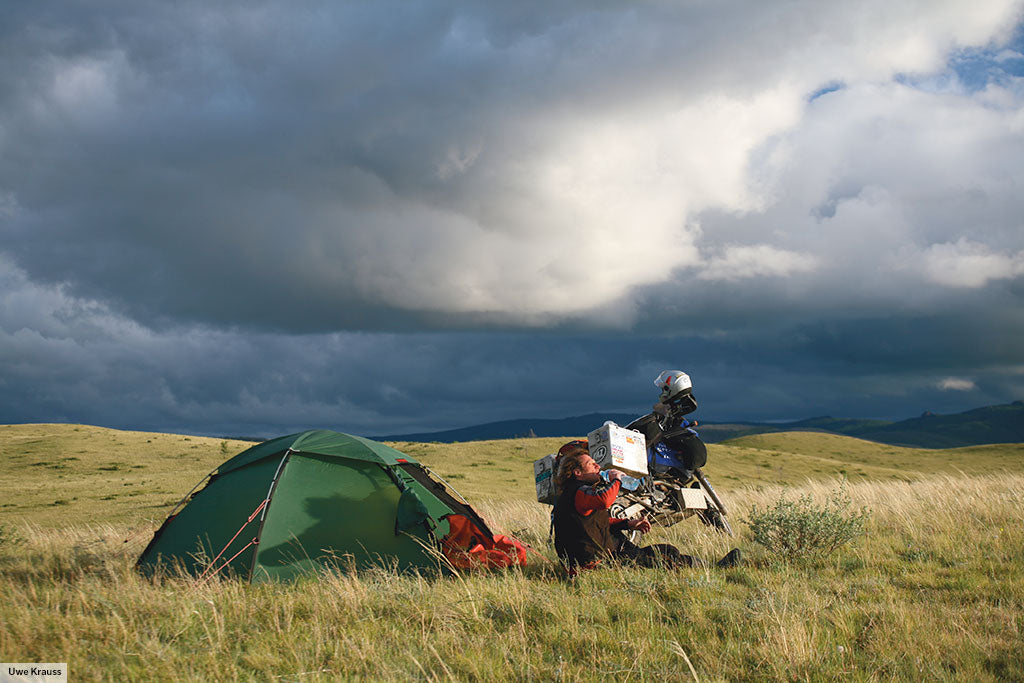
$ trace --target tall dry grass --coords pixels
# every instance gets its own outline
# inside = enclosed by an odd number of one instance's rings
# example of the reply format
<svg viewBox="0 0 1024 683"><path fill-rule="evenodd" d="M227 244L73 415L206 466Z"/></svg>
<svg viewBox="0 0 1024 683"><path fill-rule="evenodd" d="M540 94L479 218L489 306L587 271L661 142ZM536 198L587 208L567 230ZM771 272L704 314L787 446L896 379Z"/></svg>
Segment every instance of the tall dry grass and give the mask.
<svg viewBox="0 0 1024 683"><path fill-rule="evenodd" d="M334 680L338 678L476 680L559 680L656 679L765 680L854 678L860 680L1003 680L1024 678L1024 475L970 477L942 475L915 482L857 483L848 488L855 505L873 509L866 536L829 559L806 567L777 567L740 537L750 562L736 570L661 571L627 568L599 570L569 582L561 575L546 544L548 525L546 507L516 501L480 507L494 527L520 535L535 547L530 568L510 572L400 575L381 569L346 575L330 574L291 584L249 585L225 579L199 585L187 578L144 580L131 567L146 538L123 542L130 530L120 526L83 526L58 531L25 525L0 546L0 651L6 661L69 661L72 679L84 680ZM712 560L738 542L706 530L692 520L652 535ZM735 527L752 504L767 505L781 495L825 497L839 482L809 482L800 487L739 491L730 496Z"/></svg>

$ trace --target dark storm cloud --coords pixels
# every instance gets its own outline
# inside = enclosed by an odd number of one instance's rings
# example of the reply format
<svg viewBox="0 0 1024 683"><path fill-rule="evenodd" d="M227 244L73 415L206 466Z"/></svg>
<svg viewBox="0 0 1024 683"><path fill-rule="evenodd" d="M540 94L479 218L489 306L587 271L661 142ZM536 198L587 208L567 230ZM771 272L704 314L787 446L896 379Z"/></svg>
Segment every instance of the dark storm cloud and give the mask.
<svg viewBox="0 0 1024 683"><path fill-rule="evenodd" d="M0 414L8 422L73 421L121 427L228 435L272 435L316 426L361 433L397 433L448 428L513 417L560 416L596 411L644 413L657 396L651 381L662 368L684 367L694 379L702 420L747 419L791 419L820 414L905 417L926 410L951 412L975 405L1008 401L1021 384L1022 374L1014 342L1024 330L1019 314L1002 330L983 318L852 319L809 322L774 320L724 333L701 329L658 335L584 332L542 335L518 333L338 333L313 335L247 334L193 327L153 332L109 311L101 304L71 299L58 289L34 286L9 269L5 271L0 319L0 355L5 361L0 383Z"/></svg>
<svg viewBox="0 0 1024 683"><path fill-rule="evenodd" d="M699 209L749 210L772 200L751 186L746 162L759 146L798 123L807 94L840 77L850 84L901 70L938 67L949 42L987 40L1011 14L1012 3L993 2L961 12L950 8L905 11L880 2L876 18L867 9L795 7L800 25L759 4L717 10L655 6L639 9L602 4L491 9L457 4L135 4L90 10L37 3L9 9L3 74L4 131L0 181L7 197L6 249L34 280L66 284L75 294L102 300L149 325L193 321L293 330L417 327L494 323L535 325L628 303L635 288L664 280L641 257L630 263L608 255L639 229L652 242L676 245L661 252L662 269L701 263L701 247L726 250L730 243L691 223ZM776 246L775 256L804 267L813 260L791 247ZM762 31L766 15L778 18L770 32Z"/></svg>
<svg viewBox="0 0 1024 683"><path fill-rule="evenodd" d="M411 431L486 421L505 415L561 415L593 402L606 408L646 406L658 361L637 362L619 340L573 336L476 333L459 334L423 333L416 334L344 333L293 336L269 333L241 335L204 328L168 329L158 334L110 312L101 305L76 302L57 290L18 283L17 273L4 278L4 286L20 293L3 296L4 312L0 317L0 357L4 357L5 373L0 379L0 415L10 422L69 421L148 429L182 430L218 434L264 435L321 425L362 433ZM15 327L30 311L34 329Z"/></svg>
<svg viewBox="0 0 1024 683"><path fill-rule="evenodd" d="M234 433L268 433L317 424L371 432L420 431L524 415L647 409L658 370L681 366L693 374L714 417L787 418L822 412L900 417L905 405L960 408L1020 398L1024 377L1020 339L1024 266L1021 38L1018 1L889 3L738 3L701 6L600 3L114 3L98 6L27 3L5 8L0 27L0 357L1 421L63 420Z"/></svg>

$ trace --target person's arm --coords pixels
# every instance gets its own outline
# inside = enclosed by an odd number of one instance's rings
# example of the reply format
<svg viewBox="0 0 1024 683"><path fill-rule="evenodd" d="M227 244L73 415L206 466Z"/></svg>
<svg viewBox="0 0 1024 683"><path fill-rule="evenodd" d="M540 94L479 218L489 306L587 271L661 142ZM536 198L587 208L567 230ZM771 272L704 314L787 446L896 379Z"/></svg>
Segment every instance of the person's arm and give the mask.
<svg viewBox="0 0 1024 683"><path fill-rule="evenodd" d="M574 502L577 512L583 515L587 515L596 510L608 509L614 502L622 485L617 479L607 484L602 482L597 484L581 486L576 492Z"/></svg>
<svg viewBox="0 0 1024 683"><path fill-rule="evenodd" d="M644 517L638 518L610 518L610 527L614 530L618 530L631 529L640 531L642 533L648 533L651 529L651 523Z"/></svg>

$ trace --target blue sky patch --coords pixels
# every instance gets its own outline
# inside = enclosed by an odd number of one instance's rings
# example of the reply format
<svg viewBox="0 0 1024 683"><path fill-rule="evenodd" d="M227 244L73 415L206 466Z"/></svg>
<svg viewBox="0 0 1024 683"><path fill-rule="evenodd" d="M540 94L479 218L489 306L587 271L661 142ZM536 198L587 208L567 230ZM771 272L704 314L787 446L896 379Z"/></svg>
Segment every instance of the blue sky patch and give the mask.
<svg viewBox="0 0 1024 683"><path fill-rule="evenodd" d="M808 103L815 100L830 93L844 89L846 87L844 83L840 81L831 81L813 92L808 98Z"/></svg>

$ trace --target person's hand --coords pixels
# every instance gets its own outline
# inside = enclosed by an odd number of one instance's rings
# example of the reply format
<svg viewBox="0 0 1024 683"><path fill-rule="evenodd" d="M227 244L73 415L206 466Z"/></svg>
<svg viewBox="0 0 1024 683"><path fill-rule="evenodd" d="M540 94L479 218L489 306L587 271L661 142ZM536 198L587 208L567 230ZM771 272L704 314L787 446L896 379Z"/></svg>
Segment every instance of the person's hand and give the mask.
<svg viewBox="0 0 1024 683"><path fill-rule="evenodd" d="M613 481L620 480L624 476L622 472L618 470L614 469L609 469L608 472L609 481Z"/></svg>
<svg viewBox="0 0 1024 683"><path fill-rule="evenodd" d="M646 518L642 517L637 519L632 519L628 521L627 525L631 530L635 530L645 534L651 530L651 524Z"/></svg>

